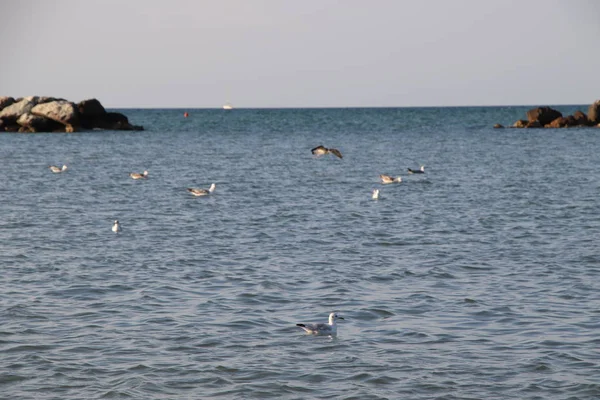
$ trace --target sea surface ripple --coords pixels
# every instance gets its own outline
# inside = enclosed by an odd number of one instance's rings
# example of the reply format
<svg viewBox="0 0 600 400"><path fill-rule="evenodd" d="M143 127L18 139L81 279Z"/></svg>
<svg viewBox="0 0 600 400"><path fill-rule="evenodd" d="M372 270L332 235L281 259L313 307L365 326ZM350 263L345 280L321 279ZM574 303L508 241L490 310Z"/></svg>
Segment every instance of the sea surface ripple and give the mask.
<svg viewBox="0 0 600 400"><path fill-rule="evenodd" d="M495 122L509 123L523 116L527 107L476 108L215 110L120 110L147 129L141 132L87 132L68 134L0 134L0 151L4 165L0 190L0 398L15 399L195 399L199 398L356 399L600 399L600 151L600 129L491 129ZM299 322L324 322L333 310L345 317L339 324L337 337L310 336L294 325ZM311 156L310 149L320 144L340 149L345 158ZM195 198L184 189L190 187L208 188L214 181L217 189L210 196ZM381 173L404 177L401 184L380 185L378 177ZM150 171L147 180L131 180L128 173ZM52 174L47 166L68 164L65 173ZM407 169L425 165L425 175L407 175ZM118 236L109 229L116 218L124 230ZM374 188L381 189L379 201L370 199Z"/></svg>

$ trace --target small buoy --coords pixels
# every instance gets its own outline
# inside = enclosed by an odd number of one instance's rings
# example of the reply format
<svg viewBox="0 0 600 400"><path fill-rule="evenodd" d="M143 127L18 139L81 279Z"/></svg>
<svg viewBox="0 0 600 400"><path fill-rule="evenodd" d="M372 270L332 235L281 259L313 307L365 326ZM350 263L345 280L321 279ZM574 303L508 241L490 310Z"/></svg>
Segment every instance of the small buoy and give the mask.
<svg viewBox="0 0 600 400"><path fill-rule="evenodd" d="M188 112L184 112L184 116L186 119L189 115Z"/></svg>

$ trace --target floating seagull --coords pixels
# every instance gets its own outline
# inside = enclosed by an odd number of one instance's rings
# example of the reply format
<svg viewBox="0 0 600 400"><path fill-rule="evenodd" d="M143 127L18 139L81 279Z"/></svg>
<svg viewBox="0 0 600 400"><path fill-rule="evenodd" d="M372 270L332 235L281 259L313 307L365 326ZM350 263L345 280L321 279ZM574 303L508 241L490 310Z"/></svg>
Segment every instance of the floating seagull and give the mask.
<svg viewBox="0 0 600 400"><path fill-rule="evenodd" d="M146 170L142 173L137 173L133 172L129 174L132 179L136 180L140 179L144 179L148 177L148 171Z"/></svg>
<svg viewBox="0 0 600 400"><path fill-rule="evenodd" d="M306 331L306 333L317 335L337 335L337 330L336 319L345 319L336 313L330 313L329 318L329 323L304 324L296 324L296 326L300 327Z"/></svg>
<svg viewBox="0 0 600 400"><path fill-rule="evenodd" d="M65 165L62 166L62 168L57 167L57 166L52 165L48 168L54 173L59 173L63 172L67 170L67 166Z"/></svg>
<svg viewBox="0 0 600 400"><path fill-rule="evenodd" d="M416 174L421 173L425 173L424 168L424 166L421 166L419 170L413 170L410 168L408 168L408 172L411 174L416 173Z"/></svg>
<svg viewBox="0 0 600 400"><path fill-rule="evenodd" d="M374 189L372 193L372 199L376 200L377 198L378 200L379 194L379 189Z"/></svg>
<svg viewBox="0 0 600 400"><path fill-rule="evenodd" d="M400 183L401 181L402 183L402 178L399 176L395 178L392 177L392 176L381 174L383 175L380 175L381 182L384 184L390 184L396 182Z"/></svg>
<svg viewBox="0 0 600 400"><path fill-rule="evenodd" d="M121 226L118 220L115 220L113 225L111 229L112 229L113 232L118 233L122 231Z"/></svg>
<svg viewBox="0 0 600 400"><path fill-rule="evenodd" d="M189 188L187 188L187 192L188 190L192 195L197 196L205 196L210 194L214 191L216 187L215 183L212 183L209 189Z"/></svg>
<svg viewBox="0 0 600 400"><path fill-rule="evenodd" d="M320 156L325 155L331 153L340 158L343 158L341 153L339 150L332 148L327 148L321 145L311 149L312 154L316 156Z"/></svg>

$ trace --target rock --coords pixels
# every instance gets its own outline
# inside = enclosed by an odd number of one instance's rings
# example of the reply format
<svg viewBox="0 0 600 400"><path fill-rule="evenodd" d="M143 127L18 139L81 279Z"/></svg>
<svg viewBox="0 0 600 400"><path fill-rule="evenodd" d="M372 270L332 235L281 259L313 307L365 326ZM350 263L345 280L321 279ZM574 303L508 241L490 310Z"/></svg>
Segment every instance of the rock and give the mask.
<svg viewBox="0 0 600 400"><path fill-rule="evenodd" d="M26 99L22 99L22 100L11 105L6 107L0 111L0 119L4 119L6 121L15 121L23 114L30 112L35 105L34 103Z"/></svg>
<svg viewBox="0 0 600 400"><path fill-rule="evenodd" d="M59 123L52 120L29 113L26 113L21 115L17 121L17 123L23 127L29 128L33 132L51 132L64 126Z"/></svg>
<svg viewBox="0 0 600 400"><path fill-rule="evenodd" d="M562 113L549 107L539 107L527 111L527 118L529 122L534 122L532 121L538 120L542 126L550 123L557 118L562 117Z"/></svg>
<svg viewBox="0 0 600 400"><path fill-rule="evenodd" d="M6 107L12 105L15 101L15 99L11 97L5 96L0 96L0 111Z"/></svg>
<svg viewBox="0 0 600 400"><path fill-rule="evenodd" d="M554 120L550 122L551 123L545 125L546 128L563 128L568 126L567 123L567 118L563 117L559 117Z"/></svg>
<svg viewBox="0 0 600 400"><path fill-rule="evenodd" d="M589 120L586 114L581 111L577 110L573 115L573 117L575 121L575 125L580 126L588 126L589 124Z"/></svg>
<svg viewBox="0 0 600 400"><path fill-rule="evenodd" d="M24 126L20 126L17 131L19 133L35 133L35 129L34 131L32 128Z"/></svg>
<svg viewBox="0 0 600 400"><path fill-rule="evenodd" d="M60 123L64 125L79 125L79 115L76 107L74 103L63 100L59 100L37 105L31 109L31 113L35 115L44 117Z"/></svg>
<svg viewBox="0 0 600 400"><path fill-rule="evenodd" d="M567 127L573 127L578 125L576 120L574 116L570 115L566 117L566 123Z"/></svg>
<svg viewBox="0 0 600 400"><path fill-rule="evenodd" d="M512 127L517 128L525 128L527 126L528 122L527 120L517 120L512 126Z"/></svg>
<svg viewBox="0 0 600 400"><path fill-rule="evenodd" d="M94 98L95 99L90 99L81 101L77 105L78 110L81 117L90 118L95 118L103 116L106 114L106 110L98 100Z"/></svg>
<svg viewBox="0 0 600 400"><path fill-rule="evenodd" d="M18 132L18 131L21 127L21 126L13 122L14 123L5 123L5 125L4 130L7 132Z"/></svg>
<svg viewBox="0 0 600 400"><path fill-rule="evenodd" d="M588 119L591 123L595 124L600 123L600 100L596 100L593 104L589 106L588 113Z"/></svg>
<svg viewBox="0 0 600 400"><path fill-rule="evenodd" d="M498 129L504 128L504 126L498 123L496 123L493 127L493 128Z"/></svg>
<svg viewBox="0 0 600 400"><path fill-rule="evenodd" d="M540 122L539 120L533 120L535 121L528 122L525 127L528 128L542 128L543 126Z"/></svg>
<svg viewBox="0 0 600 400"><path fill-rule="evenodd" d="M96 99L91 99L85 100L77 104L78 111L80 116L80 122L82 127L86 129L93 129L95 126L95 120L100 120L106 115L106 111L100 102Z"/></svg>
<svg viewBox="0 0 600 400"><path fill-rule="evenodd" d="M97 128L111 130L143 130L143 127L139 126L131 125L128 120L126 116L120 113L116 112L107 112L102 116L95 118L91 121L93 128Z"/></svg>
<svg viewBox="0 0 600 400"><path fill-rule="evenodd" d="M24 97L23 100L26 100L32 103L34 103L34 105L37 105L39 103L40 97L38 96L26 96L28 97Z"/></svg>
<svg viewBox="0 0 600 400"><path fill-rule="evenodd" d="M88 99L76 104L64 99L46 96L29 96L24 98L0 97L0 131L21 132L75 132L84 129L131 130L143 130L142 126L131 125L126 116L120 113L106 111L100 102L96 99Z"/></svg>
<svg viewBox="0 0 600 400"><path fill-rule="evenodd" d="M38 99L37 105L38 104L42 104L50 102L62 100L62 101L66 101L67 100L53 97L44 96L40 96Z"/></svg>

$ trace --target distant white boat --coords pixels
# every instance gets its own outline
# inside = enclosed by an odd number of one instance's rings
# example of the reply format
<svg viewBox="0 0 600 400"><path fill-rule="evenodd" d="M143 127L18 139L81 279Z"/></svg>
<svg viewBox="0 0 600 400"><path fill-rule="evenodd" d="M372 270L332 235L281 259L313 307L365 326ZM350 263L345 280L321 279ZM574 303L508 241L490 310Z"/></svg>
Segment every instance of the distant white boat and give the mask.
<svg viewBox="0 0 600 400"><path fill-rule="evenodd" d="M225 110L232 110L233 108L233 107L230 103L226 103L221 107Z"/></svg>

